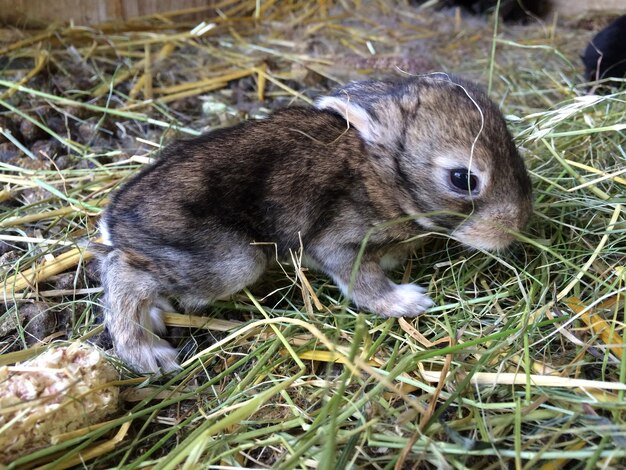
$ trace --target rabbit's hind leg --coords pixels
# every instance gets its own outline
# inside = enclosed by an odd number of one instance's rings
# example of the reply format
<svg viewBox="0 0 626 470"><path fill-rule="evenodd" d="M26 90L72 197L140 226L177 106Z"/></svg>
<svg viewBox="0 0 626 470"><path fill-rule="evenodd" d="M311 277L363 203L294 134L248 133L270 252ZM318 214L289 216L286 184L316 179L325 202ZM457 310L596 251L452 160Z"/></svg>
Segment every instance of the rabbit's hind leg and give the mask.
<svg viewBox="0 0 626 470"><path fill-rule="evenodd" d="M125 252L119 249L113 249L101 260L101 274L105 295L105 314L106 324L112 338L117 355L138 372L157 372L161 370L167 372L177 369L176 350L168 343L157 335L155 331L161 331L165 328L160 314L163 308L167 308L166 301L161 297L160 287L157 277L151 270L149 261L137 254Z"/></svg>

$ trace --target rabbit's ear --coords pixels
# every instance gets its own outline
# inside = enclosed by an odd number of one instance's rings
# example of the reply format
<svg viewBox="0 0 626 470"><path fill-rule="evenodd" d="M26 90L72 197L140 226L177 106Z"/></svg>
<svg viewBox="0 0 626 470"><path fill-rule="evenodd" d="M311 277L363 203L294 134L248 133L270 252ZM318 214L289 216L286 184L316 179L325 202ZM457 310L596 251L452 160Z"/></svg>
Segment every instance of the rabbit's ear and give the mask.
<svg viewBox="0 0 626 470"><path fill-rule="evenodd" d="M347 125L356 128L363 139L367 142L371 143L379 140L380 130L368 112L362 107L350 100L350 96L346 94L346 96L328 96L320 98L316 103L318 109L334 111L345 118Z"/></svg>

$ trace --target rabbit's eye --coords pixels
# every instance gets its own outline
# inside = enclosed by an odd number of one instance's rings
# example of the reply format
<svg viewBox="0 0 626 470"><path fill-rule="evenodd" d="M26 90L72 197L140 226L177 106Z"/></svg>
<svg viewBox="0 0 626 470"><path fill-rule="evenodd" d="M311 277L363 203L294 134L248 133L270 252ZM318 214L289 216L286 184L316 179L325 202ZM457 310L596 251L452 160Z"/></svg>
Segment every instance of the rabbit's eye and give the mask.
<svg viewBox="0 0 626 470"><path fill-rule="evenodd" d="M469 170L461 168L450 170L450 181L455 188L467 192L473 192L477 190L478 186L478 178L474 175L469 172Z"/></svg>

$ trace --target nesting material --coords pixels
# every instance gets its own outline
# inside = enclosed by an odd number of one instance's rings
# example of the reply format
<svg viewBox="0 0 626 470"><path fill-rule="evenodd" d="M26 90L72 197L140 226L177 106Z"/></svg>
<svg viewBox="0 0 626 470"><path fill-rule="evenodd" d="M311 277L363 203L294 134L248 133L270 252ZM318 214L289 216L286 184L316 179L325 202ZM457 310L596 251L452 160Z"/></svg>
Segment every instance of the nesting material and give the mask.
<svg viewBox="0 0 626 470"><path fill-rule="evenodd" d="M81 343L75 343L68 346L52 348L40 355L19 365L0 367L0 463L8 463L20 456L56 442L59 435L100 422L108 415L116 411L118 407L118 387L110 384L119 378L116 370L97 349Z"/></svg>
<svg viewBox="0 0 626 470"><path fill-rule="evenodd" d="M298 251L289 265L275 265L258 286L197 312L198 317L168 312L166 338L178 349L184 371L146 384L146 377L124 382L125 413L52 439L38 450L11 459L14 467L175 468L622 468L626 459L626 341L624 296L626 279L625 133L626 91L599 83L592 95L579 58L589 40L614 17L589 15L516 25L432 7L437 2L321 0L284 1L218 0L191 21L184 10L88 28L56 23L39 30L0 29L0 324L14 324L0 335L0 365L33 356L33 348L23 349L29 333L24 301L36 304L60 337L86 338L110 348L100 320L101 287L97 267L80 243L98 238L98 215L113 191L158 155L156 150L170 141L266 116L275 109L305 104L351 80L420 74L444 70L484 84L501 107L532 174L535 198L534 217L513 250L499 253L469 252L444 237L424 237L414 261L391 273L395 282L426 284L437 306L417 319L383 321L346 303L330 279L302 266ZM29 450L36 425L20 427L45 400L1 402L1 439L28 433ZM0 383L27 373L5 368Z"/></svg>

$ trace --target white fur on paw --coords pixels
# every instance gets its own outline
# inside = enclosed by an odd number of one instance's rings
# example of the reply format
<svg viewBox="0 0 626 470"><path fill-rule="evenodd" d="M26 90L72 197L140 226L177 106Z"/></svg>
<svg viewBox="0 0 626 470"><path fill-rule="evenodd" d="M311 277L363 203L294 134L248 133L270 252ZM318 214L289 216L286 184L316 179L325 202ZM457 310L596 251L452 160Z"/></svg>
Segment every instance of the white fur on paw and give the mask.
<svg viewBox="0 0 626 470"><path fill-rule="evenodd" d="M117 344L116 351L117 355L131 366L133 370L142 373L157 373L161 371L166 373L180 369L177 360L177 351L166 341L162 339L153 339L148 342L143 342L139 341L131 347L121 347Z"/></svg>
<svg viewBox="0 0 626 470"><path fill-rule="evenodd" d="M177 360L177 350L170 345L167 341L160 339L153 345L154 353L160 366L161 371L165 373L176 371L181 369L181 368Z"/></svg>
<svg viewBox="0 0 626 470"><path fill-rule="evenodd" d="M394 287L393 291L387 293L384 297L379 299L377 312L386 317L416 317L435 304L426 293L426 289L420 286L411 284L401 284Z"/></svg>
<svg viewBox="0 0 626 470"><path fill-rule="evenodd" d="M175 310L168 299L164 297L158 297L155 301L155 306L161 310L167 312L174 312Z"/></svg>
<svg viewBox="0 0 626 470"><path fill-rule="evenodd" d="M166 326L163 319L163 312L174 312L174 309L166 298L160 297L156 299L156 300L153 306L151 307L149 312L152 323L152 330L156 333L164 333L166 330Z"/></svg>
<svg viewBox="0 0 626 470"><path fill-rule="evenodd" d="M162 310L156 306L152 306L149 311L150 318L152 326L152 330L156 333L163 333L167 330L162 316Z"/></svg>

